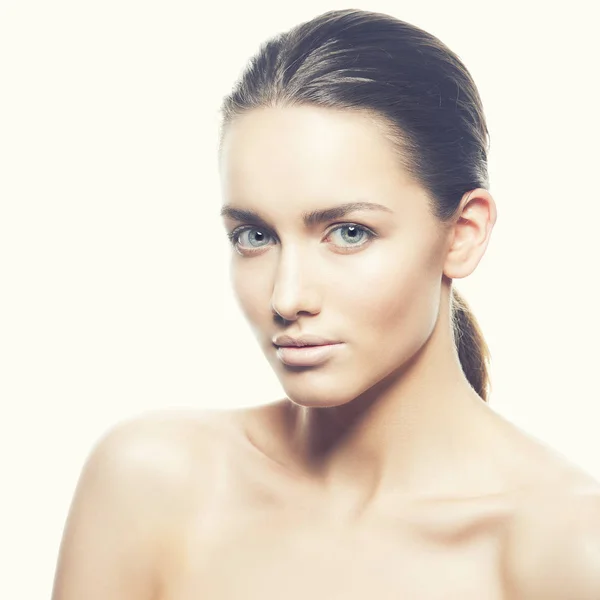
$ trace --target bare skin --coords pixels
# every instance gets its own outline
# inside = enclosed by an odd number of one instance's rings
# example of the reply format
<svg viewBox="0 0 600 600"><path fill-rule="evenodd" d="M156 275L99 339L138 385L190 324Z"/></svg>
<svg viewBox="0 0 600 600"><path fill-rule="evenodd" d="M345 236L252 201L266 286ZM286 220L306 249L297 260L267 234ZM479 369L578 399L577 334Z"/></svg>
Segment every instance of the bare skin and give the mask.
<svg viewBox="0 0 600 600"><path fill-rule="evenodd" d="M482 259L496 219L495 202L487 190L477 189L464 194L455 221L443 226L429 213L425 191L402 171L382 130L365 115L296 107L253 111L232 124L225 139L221 161L224 200L230 207L259 213L266 224L246 223L229 211L224 217L228 234L243 225L232 254L232 280L235 293L265 355L285 389L286 399L252 409L195 414L147 416L118 427L97 446L84 469L66 527L53 599L174 600L356 598L597 600L600 596L600 491L597 483L495 413L473 390L463 374L453 341L449 303L452 280L470 275ZM272 342L274 335L325 335L340 343L336 353L322 365L298 368L283 364ZM306 226L301 214L358 200L378 202L385 210L364 210L338 219ZM342 236L341 223L363 226L376 233L375 238Z"/></svg>
<svg viewBox="0 0 600 600"><path fill-rule="evenodd" d="M477 478L467 472L458 480L455 493L425 496L397 493L351 511L356 494L332 496L332 492L288 459L289 454L288 399L268 405L237 411L148 415L117 427L97 446L83 471L64 534L52 600L90 599L141 600L259 599L284 597L297 600L309 597L359 599L367 597L425 599L596 600L599 586L600 494L596 482L497 416L489 418L490 454L506 453L498 470L504 479L504 491L466 495L460 490L478 486Z"/></svg>

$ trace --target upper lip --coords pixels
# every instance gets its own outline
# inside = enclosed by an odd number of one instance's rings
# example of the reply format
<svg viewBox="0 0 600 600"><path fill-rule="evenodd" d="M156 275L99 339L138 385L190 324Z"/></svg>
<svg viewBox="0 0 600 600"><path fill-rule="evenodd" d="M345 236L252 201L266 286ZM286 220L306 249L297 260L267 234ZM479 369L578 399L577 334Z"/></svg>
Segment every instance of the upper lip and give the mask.
<svg viewBox="0 0 600 600"><path fill-rule="evenodd" d="M339 342L324 338L323 337L309 334L306 334L295 338L288 335L279 336L273 339L273 344L279 347L288 346L299 347L304 346L325 345L339 343Z"/></svg>

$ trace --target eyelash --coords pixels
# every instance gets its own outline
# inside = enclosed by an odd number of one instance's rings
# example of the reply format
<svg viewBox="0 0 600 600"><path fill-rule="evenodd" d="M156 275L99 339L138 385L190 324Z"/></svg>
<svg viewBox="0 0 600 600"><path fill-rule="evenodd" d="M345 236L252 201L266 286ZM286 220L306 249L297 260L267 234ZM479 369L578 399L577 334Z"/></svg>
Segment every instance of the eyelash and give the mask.
<svg viewBox="0 0 600 600"><path fill-rule="evenodd" d="M369 239L363 243L352 246L344 247L347 249L359 248L367 244L369 241L378 236L373 231L366 227L355 223L343 223L336 226L328 232L327 236L339 229L346 227L354 227L367 234ZM256 226L247 225L238 227L226 235L235 249L239 241L239 237L244 231L249 230L258 229L261 231L265 232L265 230ZM262 248L254 248L256 249L244 250L245 253L254 253ZM266 231L269 236L270 234L267 229Z"/></svg>

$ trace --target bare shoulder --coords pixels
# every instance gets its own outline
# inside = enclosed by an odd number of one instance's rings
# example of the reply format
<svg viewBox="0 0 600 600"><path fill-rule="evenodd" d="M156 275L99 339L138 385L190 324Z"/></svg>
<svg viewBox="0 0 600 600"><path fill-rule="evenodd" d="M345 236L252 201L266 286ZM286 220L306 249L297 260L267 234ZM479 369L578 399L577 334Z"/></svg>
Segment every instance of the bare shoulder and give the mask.
<svg viewBox="0 0 600 600"><path fill-rule="evenodd" d="M155 411L143 414L116 425L101 438L93 450L90 460L108 460L114 467L123 469L129 475L146 482L151 486L161 485L163 493L172 489L176 497L181 498L181 489L184 485L188 494L195 489L201 494L203 490L210 491L210 484L223 468L230 468L232 456L238 458L238 450L252 447L239 443L247 441L247 431L256 422L264 423L264 418L275 405L269 404L250 408ZM194 511L198 509L198 497L191 496Z"/></svg>
<svg viewBox="0 0 600 600"><path fill-rule="evenodd" d="M88 460L110 468L114 476L120 476L126 488L145 500L145 504L137 507L147 506L151 511L163 510L168 515L171 511L180 516L187 501L194 510L198 507L199 496L208 491L212 474L219 466L219 450L224 448L233 431L228 412L212 410L178 410L149 412L115 425L98 441Z"/></svg>
<svg viewBox="0 0 600 600"><path fill-rule="evenodd" d="M223 417L215 411L179 412L149 413L118 424L102 436L92 449L82 469L63 532L52 596L55 600L110 598L120 600L152 597L160 584L160 573L164 562L169 560L170 539L181 527L186 517L196 511L210 490L210 478L215 469L217 450L228 434Z"/></svg>
<svg viewBox="0 0 600 600"><path fill-rule="evenodd" d="M139 454L135 449L154 450L180 459L184 456L194 452L207 444L216 443L226 430L228 424L231 420L229 411L211 410L169 410L148 412L118 423L99 440L94 451L106 449L118 450L123 457L144 459L145 454ZM150 460L151 465L155 465L154 460Z"/></svg>
<svg viewBox="0 0 600 600"><path fill-rule="evenodd" d="M559 488L551 486L527 493L519 504L510 529L505 560L506 577L511 589L511 598L527 600L540 598L546 600L597 600L600 596L600 486L589 478L577 474L572 486Z"/></svg>

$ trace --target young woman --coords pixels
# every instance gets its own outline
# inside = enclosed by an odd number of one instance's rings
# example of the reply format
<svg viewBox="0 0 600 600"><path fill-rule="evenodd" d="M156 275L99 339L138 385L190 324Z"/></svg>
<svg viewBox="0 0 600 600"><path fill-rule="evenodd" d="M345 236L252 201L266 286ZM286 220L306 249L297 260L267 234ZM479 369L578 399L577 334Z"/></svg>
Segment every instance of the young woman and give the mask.
<svg viewBox="0 0 600 600"><path fill-rule="evenodd" d="M193 600L343 598L597 600L600 596L600 499L598 483L492 411L488 405L488 352L477 323L451 283L473 272L486 250L496 218L495 202L487 189L487 130L478 90L460 59L434 36L387 15L357 10L330 11L263 44L224 105L220 155L224 224L232 245L231 279L241 307L288 396L249 410L147 416L114 428L94 449L81 475L63 537L53 596L55 600Z"/></svg>

